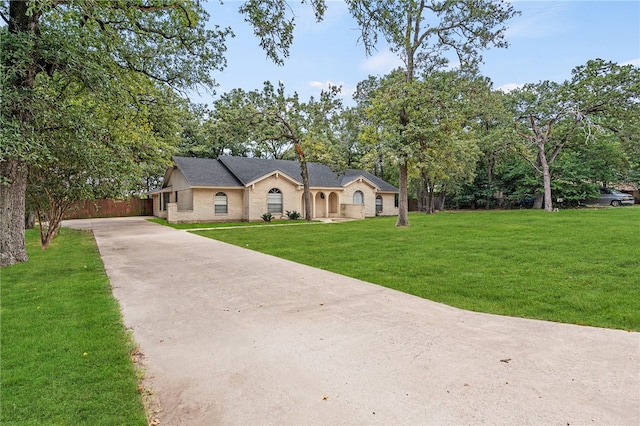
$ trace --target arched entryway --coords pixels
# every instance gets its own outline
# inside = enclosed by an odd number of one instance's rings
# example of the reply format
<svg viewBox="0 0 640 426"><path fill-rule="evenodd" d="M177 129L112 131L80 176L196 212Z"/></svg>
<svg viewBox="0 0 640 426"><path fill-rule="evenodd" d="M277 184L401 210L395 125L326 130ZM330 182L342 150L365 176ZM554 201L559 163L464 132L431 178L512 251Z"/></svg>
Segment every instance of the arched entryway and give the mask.
<svg viewBox="0 0 640 426"><path fill-rule="evenodd" d="M323 218L328 217L327 205L328 201L326 194L323 192L318 192L315 196L315 212L314 217L319 218Z"/></svg>
<svg viewBox="0 0 640 426"><path fill-rule="evenodd" d="M339 207L338 196L335 192L331 192L329 195L328 205L329 211L328 210L329 216L330 217L339 217L339 213L338 209Z"/></svg>

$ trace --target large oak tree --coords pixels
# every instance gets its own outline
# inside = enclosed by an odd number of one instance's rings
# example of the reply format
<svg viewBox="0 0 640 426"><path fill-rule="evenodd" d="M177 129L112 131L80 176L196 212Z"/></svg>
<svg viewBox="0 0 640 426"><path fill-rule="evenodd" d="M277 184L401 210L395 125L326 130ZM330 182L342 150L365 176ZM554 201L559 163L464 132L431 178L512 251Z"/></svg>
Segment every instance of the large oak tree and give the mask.
<svg viewBox="0 0 640 426"><path fill-rule="evenodd" d="M475 0L401 0L391 2L384 0L347 0L351 12L359 24L362 32L361 38L367 53L371 53L378 43L378 38L382 35L392 52L396 53L404 63L404 80L409 87L418 74L442 68L448 64L450 54L454 54L463 68L474 68L481 60L480 52L492 45L505 48L507 44L504 38L505 22L516 14L512 6L505 1ZM400 149L395 156L399 167L399 209L397 226L408 226L408 169L414 153L407 149ZM409 114L401 109L397 116L398 126L398 139L406 138L405 130L411 126Z"/></svg>
<svg viewBox="0 0 640 426"><path fill-rule="evenodd" d="M521 155L542 176L543 188L543 206L546 211L552 211L551 166L568 143L577 140L588 144L596 130L604 129L622 140L637 139L637 135L631 136L628 128L637 122L637 117L640 113L640 68L629 65L623 66L599 59L589 61L573 70L571 79L562 83L544 81L537 84L529 84L511 93L514 103L514 126L521 138Z"/></svg>
<svg viewBox="0 0 640 426"><path fill-rule="evenodd" d="M180 0L8 0L0 3L0 15L7 25L0 28L1 52L0 84L3 88L0 115L0 267L27 260L24 238L25 194L29 168L47 154L35 136L41 131L38 115L42 108L36 94L40 76L62 76L70 82L78 82L95 92L116 93L126 89L119 76L129 73L140 74L174 89L186 89L201 85L215 85L210 71L224 69L225 37L232 34L229 28L214 27L210 30L205 27L208 16L198 1ZM254 29L269 57L280 63L287 54L292 40L293 20L285 0L248 0L239 7ZM324 0L312 0L311 4L319 20L324 11Z"/></svg>

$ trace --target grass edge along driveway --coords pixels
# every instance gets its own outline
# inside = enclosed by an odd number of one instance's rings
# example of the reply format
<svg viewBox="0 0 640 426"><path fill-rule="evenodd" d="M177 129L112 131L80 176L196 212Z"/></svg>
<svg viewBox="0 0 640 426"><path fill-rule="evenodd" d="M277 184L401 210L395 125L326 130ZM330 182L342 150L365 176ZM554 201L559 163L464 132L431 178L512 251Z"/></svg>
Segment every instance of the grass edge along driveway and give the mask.
<svg viewBox="0 0 640 426"><path fill-rule="evenodd" d="M200 235L381 285L460 308L481 312L609 328L640 331L640 230L640 207L625 208L566 210L557 213L527 210L507 211L441 212L435 215L411 214L409 228L396 228L394 217L379 218L309 227L270 227L193 232Z"/></svg>
<svg viewBox="0 0 640 426"><path fill-rule="evenodd" d="M146 425L147 421L131 355L134 345L123 324L118 304L112 294L108 278L94 240L90 233L63 228L46 252L40 249L38 232L34 230L27 231L26 240L30 261L1 269L1 365L0 424L135 425Z"/></svg>

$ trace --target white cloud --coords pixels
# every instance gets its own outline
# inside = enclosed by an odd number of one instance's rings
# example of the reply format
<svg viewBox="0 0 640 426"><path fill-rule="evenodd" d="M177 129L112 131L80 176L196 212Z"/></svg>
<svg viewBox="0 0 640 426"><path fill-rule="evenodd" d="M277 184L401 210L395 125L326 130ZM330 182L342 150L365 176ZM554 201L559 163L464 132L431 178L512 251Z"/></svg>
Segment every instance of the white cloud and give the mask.
<svg viewBox="0 0 640 426"><path fill-rule="evenodd" d="M334 82L327 80L323 82L319 81L309 81L308 84L311 87L318 90L318 91L323 90L329 90L330 86L334 86L341 87L343 92L346 85L343 81L337 82L338 83Z"/></svg>
<svg viewBox="0 0 640 426"><path fill-rule="evenodd" d="M324 82L316 81L309 81L308 84L310 87L321 90L326 89L331 85L334 84L329 81Z"/></svg>
<svg viewBox="0 0 640 426"><path fill-rule="evenodd" d="M341 82L336 83L328 80L323 82L319 81L310 81L307 83L309 87L313 89L314 94L319 94L323 90L328 91L330 86L336 86L341 88L340 92L337 96L348 101L350 100L355 92L356 88L341 81Z"/></svg>
<svg viewBox="0 0 640 426"><path fill-rule="evenodd" d="M497 87L496 91L497 90L502 91L502 92L507 93L520 88L524 86L524 84L518 83L508 83Z"/></svg>
<svg viewBox="0 0 640 426"><path fill-rule="evenodd" d="M403 66L401 59L395 54L387 50L387 51L380 52L368 58L361 63L361 68L371 74L386 74L399 67Z"/></svg>
<svg viewBox="0 0 640 426"><path fill-rule="evenodd" d="M631 59L631 60L620 63L621 66L630 65L636 66L640 66L640 58L634 58L636 59Z"/></svg>

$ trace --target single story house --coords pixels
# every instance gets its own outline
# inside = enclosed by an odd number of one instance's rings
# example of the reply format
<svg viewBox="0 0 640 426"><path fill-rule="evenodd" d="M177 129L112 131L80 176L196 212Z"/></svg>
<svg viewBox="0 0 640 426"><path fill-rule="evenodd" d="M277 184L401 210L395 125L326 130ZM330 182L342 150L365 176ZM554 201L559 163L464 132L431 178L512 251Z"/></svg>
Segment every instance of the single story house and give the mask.
<svg viewBox="0 0 640 426"><path fill-rule="evenodd" d="M162 187L151 192L154 216L165 218L170 223L190 223L224 221L260 221L264 213L272 213L274 218L286 217L286 211L295 211L305 216L304 192L299 162L295 161L227 156L221 156L216 159L181 157L173 157L175 165L167 170ZM372 174L361 170L350 169L339 172L319 163L308 163L312 218L362 218L380 215L398 215L397 199L398 189Z"/></svg>

